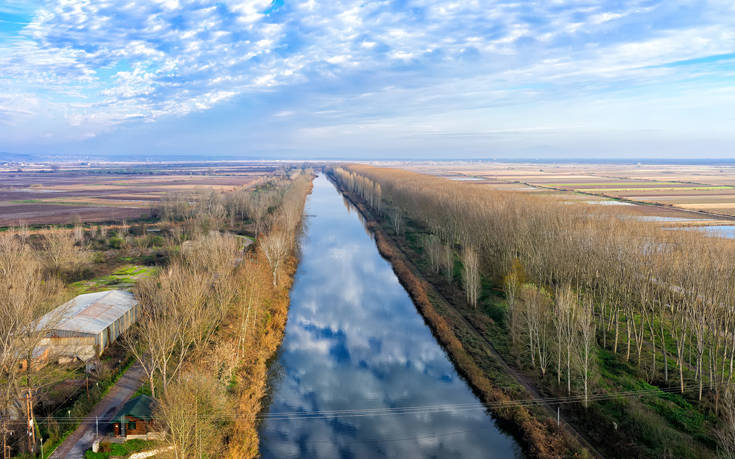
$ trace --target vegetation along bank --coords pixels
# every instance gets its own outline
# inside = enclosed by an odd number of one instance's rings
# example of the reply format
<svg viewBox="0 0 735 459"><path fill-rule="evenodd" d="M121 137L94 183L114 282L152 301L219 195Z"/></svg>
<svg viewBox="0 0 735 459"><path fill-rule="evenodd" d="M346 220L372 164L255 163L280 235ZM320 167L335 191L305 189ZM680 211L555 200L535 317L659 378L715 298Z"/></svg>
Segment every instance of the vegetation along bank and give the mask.
<svg viewBox="0 0 735 459"><path fill-rule="evenodd" d="M436 313L453 327L460 346L479 364L479 355L497 353L510 370L502 372L512 383L494 382L494 389L517 401L529 395L514 392L514 385L528 386L541 397L591 446L590 451L611 457L707 457L732 450L730 389L735 351L733 302L735 298L731 267L735 252L731 243L686 232L664 231L648 223L607 215L597 208L570 207L547 197L492 190L484 187L393 169L353 165L331 171L343 188L368 208L376 223L379 247L386 234L422 279L430 283L439 298L430 298ZM548 411L526 408L552 439ZM507 417L522 432L530 452L541 451L520 421ZM475 388L479 387L447 341L442 341ZM387 255L416 299L418 295L397 261ZM557 438L565 446L549 450L553 454L563 454L563 448L580 451L572 440ZM458 331L460 321L480 335ZM492 377L494 372L482 367L483 376ZM433 324L436 333L441 336L441 328ZM449 308L436 307L445 301Z"/></svg>

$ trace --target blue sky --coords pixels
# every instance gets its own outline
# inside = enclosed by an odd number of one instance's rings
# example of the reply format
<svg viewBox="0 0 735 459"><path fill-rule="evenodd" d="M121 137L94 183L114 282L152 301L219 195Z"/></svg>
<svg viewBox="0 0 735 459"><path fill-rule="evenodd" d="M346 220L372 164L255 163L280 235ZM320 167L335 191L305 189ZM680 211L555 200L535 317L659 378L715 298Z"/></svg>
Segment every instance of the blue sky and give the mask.
<svg viewBox="0 0 735 459"><path fill-rule="evenodd" d="M618 157L698 158L735 157L735 4L731 1L450 1L422 0L348 1L230 0L84 1L0 0L0 151L60 155L106 155L120 158L190 156L210 158L279 157L411 158Z"/></svg>

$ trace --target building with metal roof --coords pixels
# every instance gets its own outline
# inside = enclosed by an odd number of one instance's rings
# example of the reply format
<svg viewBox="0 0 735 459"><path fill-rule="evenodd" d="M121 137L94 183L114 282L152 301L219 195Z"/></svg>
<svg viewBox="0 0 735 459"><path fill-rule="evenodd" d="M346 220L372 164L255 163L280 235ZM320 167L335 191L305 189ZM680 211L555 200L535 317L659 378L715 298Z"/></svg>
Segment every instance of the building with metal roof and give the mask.
<svg viewBox="0 0 735 459"><path fill-rule="evenodd" d="M39 327L49 329L48 337L40 344L50 346L53 355L79 358L85 361L100 354L137 320L138 312L138 303L131 292L119 290L111 290L80 295L46 314L39 322Z"/></svg>
<svg viewBox="0 0 735 459"><path fill-rule="evenodd" d="M116 435L124 435L127 439L138 438L145 439L158 438L153 414L158 402L146 395L139 395L125 403L125 404L117 414L115 419L120 419L120 422L115 422L113 429Z"/></svg>

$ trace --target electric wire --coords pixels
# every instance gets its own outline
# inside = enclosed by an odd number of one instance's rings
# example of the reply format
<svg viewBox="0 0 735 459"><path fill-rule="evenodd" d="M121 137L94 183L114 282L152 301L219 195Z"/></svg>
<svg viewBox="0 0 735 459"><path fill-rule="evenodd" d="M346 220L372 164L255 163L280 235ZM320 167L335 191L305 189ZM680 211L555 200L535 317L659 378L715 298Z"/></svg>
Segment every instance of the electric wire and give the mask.
<svg viewBox="0 0 735 459"><path fill-rule="evenodd" d="M532 398L480 403L442 404L352 409L303 411L289 411L266 413L256 416L258 420L278 421L287 420L308 420L338 418L350 418L379 416L445 413L451 414L472 411L476 411L545 405L556 406L584 402L585 398L582 394L567 396ZM666 387L591 394L586 398L589 402L602 401L619 398L635 397L660 393L675 393L681 391L681 386ZM35 419L39 423L54 421L59 424L75 424L85 422L97 422L103 424L108 424L118 422L118 418L112 417L76 416L48 416ZM234 420L246 416L237 414L233 416L199 416L200 419L211 419ZM685 391L699 388L699 384L691 384L683 386ZM8 420L9 423L26 421Z"/></svg>

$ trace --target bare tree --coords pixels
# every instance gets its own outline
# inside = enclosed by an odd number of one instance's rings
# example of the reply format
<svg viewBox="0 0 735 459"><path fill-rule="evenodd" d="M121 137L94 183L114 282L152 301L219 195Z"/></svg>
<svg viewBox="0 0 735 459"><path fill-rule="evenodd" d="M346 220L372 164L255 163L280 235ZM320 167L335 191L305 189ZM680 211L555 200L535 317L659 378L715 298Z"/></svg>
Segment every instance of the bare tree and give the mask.
<svg viewBox="0 0 735 459"><path fill-rule="evenodd" d="M54 279L44 279L43 267L34 251L11 234L0 234L0 319L0 381L0 418L5 422L14 415L24 410L20 405L22 389L33 386L31 379L34 351L59 318L47 316L45 321L40 320L53 306L53 300L60 289L60 283ZM2 424L3 435L7 434L7 426Z"/></svg>
<svg viewBox="0 0 735 459"><path fill-rule="evenodd" d="M196 346L207 339L221 320L222 314L207 301L210 291L211 279L201 273L189 270L185 267L176 263L155 277L145 278L140 281L135 292L140 304L139 318L134 330L135 334L126 340L127 346L146 371L152 391L155 395L155 376L160 375L162 388L165 394L169 383L183 367L188 355L195 350Z"/></svg>
<svg viewBox="0 0 735 459"><path fill-rule="evenodd" d="M265 219L274 203L275 199L275 195L266 191L258 191L253 194L248 202L247 201L249 208L248 213L255 223L255 232L257 238L263 230L263 226L265 222Z"/></svg>
<svg viewBox="0 0 735 459"><path fill-rule="evenodd" d="M562 359L565 358L566 364L567 393L571 395L571 362L572 348L575 342L576 334L576 328L577 298L572 291L571 287L567 285L558 289L556 294L554 303L555 307L553 318L557 339L557 383L561 385Z"/></svg>
<svg viewBox="0 0 735 459"><path fill-rule="evenodd" d="M450 243L442 245L442 253L441 262L445 275L447 282L451 282L453 280L454 272L454 252Z"/></svg>
<svg viewBox="0 0 735 459"><path fill-rule="evenodd" d="M507 321L513 347L517 346L519 340L521 311L519 311L518 303L521 285L518 273L513 271L504 277L504 289L507 307Z"/></svg>
<svg viewBox="0 0 735 459"><path fill-rule="evenodd" d="M83 246L84 240L84 227L80 224L76 224L78 225L74 225L72 232L72 236L75 243L81 246Z"/></svg>
<svg viewBox="0 0 735 459"><path fill-rule="evenodd" d="M720 457L727 458L731 458L735 457L735 397L731 388L725 392L723 397L721 422L720 428L715 432L720 443Z"/></svg>
<svg viewBox="0 0 735 459"><path fill-rule="evenodd" d="M423 246L428 258L430 266L433 272L438 273L441 266L442 248L441 243L436 235L431 234L424 237L423 242Z"/></svg>
<svg viewBox="0 0 735 459"><path fill-rule="evenodd" d="M273 286L278 286L278 271L287 258L292 248L292 237L284 231L280 230L275 230L265 236L261 237L259 241L259 246L263 252L271 268Z"/></svg>
<svg viewBox="0 0 735 459"><path fill-rule="evenodd" d="M178 458L203 457L219 457L223 454L224 436L227 424L232 423L232 411L223 389L217 380L204 372L192 371L184 374L174 383L172 383L167 393L162 396L154 414L155 419L164 427L167 433L167 441L173 446L174 456Z"/></svg>
<svg viewBox="0 0 735 459"><path fill-rule="evenodd" d="M584 403L585 409L588 405L589 398L588 394L590 367L591 358L596 344L596 325L594 315L594 308L592 302L588 300L583 302L576 317L577 325L580 335L580 344L579 353L581 370L583 378L584 396Z"/></svg>
<svg viewBox="0 0 735 459"><path fill-rule="evenodd" d="M463 271L463 278L466 296L468 304L476 308L480 291L480 286L479 259L476 251L471 247L465 247L462 253Z"/></svg>
<svg viewBox="0 0 735 459"><path fill-rule="evenodd" d="M400 235L402 230L402 221L403 219L401 209L398 207L392 207L390 214L390 218L392 223L393 229L396 235Z"/></svg>
<svg viewBox="0 0 735 459"><path fill-rule="evenodd" d="M89 261L89 252L82 247L78 246L76 242L73 234L65 230L49 230L44 233L43 254L43 261L47 268L48 272L56 276L62 276L68 273L75 273Z"/></svg>

